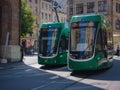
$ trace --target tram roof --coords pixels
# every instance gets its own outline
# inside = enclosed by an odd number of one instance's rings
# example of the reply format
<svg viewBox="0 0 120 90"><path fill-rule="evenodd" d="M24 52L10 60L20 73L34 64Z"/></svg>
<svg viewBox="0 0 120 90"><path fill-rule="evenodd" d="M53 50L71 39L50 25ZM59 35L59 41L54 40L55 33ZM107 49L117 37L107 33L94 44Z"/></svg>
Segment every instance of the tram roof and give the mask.
<svg viewBox="0 0 120 90"><path fill-rule="evenodd" d="M47 23L42 23L40 27L41 28L51 28L49 27L54 28L62 28L62 35L68 36L69 34L69 23L68 22L62 23L64 22L49 22ZM68 25L67 26L67 24L68 24Z"/></svg>
<svg viewBox="0 0 120 90"><path fill-rule="evenodd" d="M60 22L50 22L46 23L42 23L40 27L43 28L49 28L47 27L57 28L64 27L64 23Z"/></svg>
<svg viewBox="0 0 120 90"><path fill-rule="evenodd" d="M100 14L87 14L85 15L80 15L72 16L71 22L86 21L101 21L103 17L104 18L105 18L104 15Z"/></svg>

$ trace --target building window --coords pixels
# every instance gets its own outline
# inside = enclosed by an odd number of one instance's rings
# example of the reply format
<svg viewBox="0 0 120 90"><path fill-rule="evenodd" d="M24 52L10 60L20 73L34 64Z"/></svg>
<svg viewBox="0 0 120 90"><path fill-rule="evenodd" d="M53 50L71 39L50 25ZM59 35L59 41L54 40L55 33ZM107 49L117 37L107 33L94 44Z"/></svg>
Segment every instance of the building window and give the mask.
<svg viewBox="0 0 120 90"><path fill-rule="evenodd" d="M69 10L69 14L72 15L73 15L73 8L70 8Z"/></svg>
<svg viewBox="0 0 120 90"><path fill-rule="evenodd" d="M98 1L98 10L99 12L103 12L107 11L107 1Z"/></svg>
<svg viewBox="0 0 120 90"><path fill-rule="evenodd" d="M83 12L83 3L79 4L76 4L76 14L82 14Z"/></svg>
<svg viewBox="0 0 120 90"><path fill-rule="evenodd" d="M40 13L43 15L41 15L43 20L44 18L44 13Z"/></svg>
<svg viewBox="0 0 120 90"><path fill-rule="evenodd" d="M49 10L51 11L52 10L52 6L50 4L49 6Z"/></svg>
<svg viewBox="0 0 120 90"><path fill-rule="evenodd" d="M87 13L94 13L94 9L95 3L93 2L88 2L87 5Z"/></svg>
<svg viewBox="0 0 120 90"><path fill-rule="evenodd" d="M38 25L38 20L36 20L35 23L36 24Z"/></svg>
<svg viewBox="0 0 120 90"><path fill-rule="evenodd" d="M116 20L116 29L119 29L120 31L120 20Z"/></svg>
<svg viewBox="0 0 120 90"><path fill-rule="evenodd" d="M47 19L49 22L49 14L47 14Z"/></svg>
<svg viewBox="0 0 120 90"><path fill-rule="evenodd" d="M36 5L38 2L38 0L35 0Z"/></svg>
<svg viewBox="0 0 120 90"><path fill-rule="evenodd" d="M47 19L47 14L45 12L45 19Z"/></svg>
<svg viewBox="0 0 120 90"><path fill-rule="evenodd" d="M43 1L41 7L42 5L42 9L44 9L44 4Z"/></svg>
<svg viewBox="0 0 120 90"><path fill-rule="evenodd" d="M73 0L69 0L69 4L73 4Z"/></svg>
<svg viewBox="0 0 120 90"><path fill-rule="evenodd" d="M120 4L116 3L116 12L119 13L120 13Z"/></svg>
<svg viewBox="0 0 120 90"><path fill-rule="evenodd" d="M32 2L32 0L29 0L29 2Z"/></svg>
<svg viewBox="0 0 120 90"><path fill-rule="evenodd" d="M48 10L48 5L46 3L46 10Z"/></svg>
<svg viewBox="0 0 120 90"><path fill-rule="evenodd" d="M44 9L47 10L47 4L45 2L44 7Z"/></svg>
<svg viewBox="0 0 120 90"><path fill-rule="evenodd" d="M35 15L39 14L38 13L38 10L36 6L35 11Z"/></svg>
<svg viewBox="0 0 120 90"><path fill-rule="evenodd" d="M51 15L49 13L49 20L51 20Z"/></svg>

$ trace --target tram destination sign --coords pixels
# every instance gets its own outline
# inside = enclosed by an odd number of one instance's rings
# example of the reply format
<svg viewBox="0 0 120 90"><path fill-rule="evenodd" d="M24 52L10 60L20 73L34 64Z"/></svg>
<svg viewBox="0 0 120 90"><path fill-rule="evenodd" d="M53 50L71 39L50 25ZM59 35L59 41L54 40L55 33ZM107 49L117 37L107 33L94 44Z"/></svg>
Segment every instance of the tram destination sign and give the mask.
<svg viewBox="0 0 120 90"><path fill-rule="evenodd" d="M93 27L94 26L94 22L90 22L84 21L86 22L76 22L72 23L72 26L73 28L78 27Z"/></svg>

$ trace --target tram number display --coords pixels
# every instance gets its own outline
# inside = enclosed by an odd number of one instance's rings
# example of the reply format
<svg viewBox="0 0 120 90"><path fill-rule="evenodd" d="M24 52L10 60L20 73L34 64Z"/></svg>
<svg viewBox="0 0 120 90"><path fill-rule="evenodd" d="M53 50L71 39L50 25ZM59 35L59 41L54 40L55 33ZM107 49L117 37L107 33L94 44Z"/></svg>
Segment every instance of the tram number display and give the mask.
<svg viewBox="0 0 120 90"><path fill-rule="evenodd" d="M72 26L73 28L78 27L93 27L94 26L94 22L76 22L72 23Z"/></svg>
<svg viewBox="0 0 120 90"><path fill-rule="evenodd" d="M58 31L58 28L52 29L46 28L41 30L44 32L47 32L52 31L50 32L57 31Z"/></svg>

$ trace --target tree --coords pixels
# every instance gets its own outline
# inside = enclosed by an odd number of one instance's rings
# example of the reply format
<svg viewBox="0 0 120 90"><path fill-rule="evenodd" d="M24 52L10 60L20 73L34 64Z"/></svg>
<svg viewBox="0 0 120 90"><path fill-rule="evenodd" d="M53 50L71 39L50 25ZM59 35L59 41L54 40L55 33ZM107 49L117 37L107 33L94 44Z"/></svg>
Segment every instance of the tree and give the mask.
<svg viewBox="0 0 120 90"><path fill-rule="evenodd" d="M32 34L33 32L33 28L35 27L34 22L36 19L32 14L32 9L31 8L26 6L27 0L21 0L21 37L25 37L27 33L28 34Z"/></svg>

